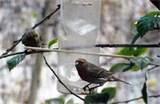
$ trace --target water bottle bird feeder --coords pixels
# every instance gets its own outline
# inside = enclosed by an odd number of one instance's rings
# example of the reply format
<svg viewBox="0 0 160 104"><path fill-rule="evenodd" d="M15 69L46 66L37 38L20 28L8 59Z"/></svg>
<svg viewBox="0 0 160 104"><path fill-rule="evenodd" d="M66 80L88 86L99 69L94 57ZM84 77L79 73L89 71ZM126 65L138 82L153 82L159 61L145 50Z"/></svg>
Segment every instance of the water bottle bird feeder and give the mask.
<svg viewBox="0 0 160 104"><path fill-rule="evenodd" d="M58 35L59 41L59 48L62 49L66 49L70 51L92 52L99 52L99 49L94 47L96 43L97 36L100 26L101 3L101 0L61 0L61 9L60 11L61 15L61 19L60 30ZM98 56L69 53L58 53L58 64L59 66L57 72L59 76L64 83L69 89L75 93L80 93L84 90L82 88L88 83L83 81L82 81L79 76L76 69L74 64L76 59L80 58L84 58L89 61L97 65L99 64L99 58ZM62 92L63 93L69 93L69 91L65 88L58 81L58 91ZM87 47L90 46L92 47Z"/></svg>

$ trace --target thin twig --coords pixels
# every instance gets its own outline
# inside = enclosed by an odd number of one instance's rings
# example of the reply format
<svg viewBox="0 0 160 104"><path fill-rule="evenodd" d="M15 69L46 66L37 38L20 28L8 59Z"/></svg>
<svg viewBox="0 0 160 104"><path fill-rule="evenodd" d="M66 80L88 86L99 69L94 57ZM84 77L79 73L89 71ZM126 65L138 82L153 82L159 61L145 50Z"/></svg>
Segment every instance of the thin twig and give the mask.
<svg viewBox="0 0 160 104"><path fill-rule="evenodd" d="M56 5L58 6L55 10L45 17L39 22L32 27L32 29L34 29L40 25L45 21L51 18L51 16L57 12L60 8L60 5Z"/></svg>
<svg viewBox="0 0 160 104"><path fill-rule="evenodd" d="M43 56L45 63L55 76L60 83L73 95L82 100L85 101L85 100L70 90L62 81L52 68L47 61L46 57L43 55Z"/></svg>
<svg viewBox="0 0 160 104"><path fill-rule="evenodd" d="M34 29L43 23L47 20L51 18L51 16L57 12L60 8L60 5L58 5L58 7L52 12L45 17L39 22L34 25L31 29ZM12 46L6 50L7 51L3 53L2 56L7 54L11 51L21 42L23 37L25 34L25 32L20 39L14 42Z"/></svg>
<svg viewBox="0 0 160 104"><path fill-rule="evenodd" d="M98 47L104 48L107 47L114 48L127 47L131 47L144 48L159 48L160 46L160 44L97 44L93 46Z"/></svg>
<svg viewBox="0 0 160 104"><path fill-rule="evenodd" d="M131 99L128 100L115 102L114 102L110 104L115 104L128 103L134 101L139 100L143 98L143 96L142 96L140 97L139 97ZM160 95L152 95L148 97L152 98L155 98L160 97Z"/></svg>
<svg viewBox="0 0 160 104"><path fill-rule="evenodd" d="M160 65L154 65L154 66L146 70L148 71L148 72L153 70L158 67L160 67Z"/></svg>
<svg viewBox="0 0 160 104"><path fill-rule="evenodd" d="M110 54L99 53L91 52L77 51L70 50L60 49L50 49L46 48L32 47L24 47L27 49L36 50L34 51L48 52L60 52L64 53L77 54L89 55L100 56L108 57L119 58L129 59L135 57L133 56L118 55L114 55Z"/></svg>
<svg viewBox="0 0 160 104"><path fill-rule="evenodd" d="M3 55L0 56L0 59L5 58L11 56L17 55L20 54L24 54L26 52L24 51L20 52L18 52L9 54Z"/></svg>
<svg viewBox="0 0 160 104"><path fill-rule="evenodd" d="M3 53L2 56L7 54L15 48L22 40L22 38L20 38L20 39L15 42L14 42L12 46L6 50L7 51Z"/></svg>
<svg viewBox="0 0 160 104"><path fill-rule="evenodd" d="M31 52L24 50L26 51L17 52L4 55L2 55L1 54L0 59L5 58L11 56L22 54L26 54L26 55L39 53L44 53L40 51L29 51Z"/></svg>
<svg viewBox="0 0 160 104"><path fill-rule="evenodd" d="M160 46L159 42L158 44L99 44L93 45L79 46L74 46L64 48L66 49L73 49L71 50L78 49L82 49L95 47L106 48L122 48L126 47L131 48L159 48Z"/></svg>

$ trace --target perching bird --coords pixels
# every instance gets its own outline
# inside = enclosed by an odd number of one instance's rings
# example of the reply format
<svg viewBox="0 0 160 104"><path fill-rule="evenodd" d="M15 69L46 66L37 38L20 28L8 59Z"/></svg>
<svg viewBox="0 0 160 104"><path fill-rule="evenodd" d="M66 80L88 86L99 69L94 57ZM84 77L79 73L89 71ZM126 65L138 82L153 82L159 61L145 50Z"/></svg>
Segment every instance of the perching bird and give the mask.
<svg viewBox="0 0 160 104"><path fill-rule="evenodd" d="M85 81L89 82L88 86L84 86L87 87L91 84L96 84L103 85L105 82L110 81L119 81L124 83L129 84L129 83L117 78L113 76L113 73L97 66L93 64L82 58L80 58L75 61L75 66L81 79Z"/></svg>
<svg viewBox="0 0 160 104"><path fill-rule="evenodd" d="M22 38L22 43L26 46L36 47L40 47L40 36L32 29L28 29L30 30L26 31Z"/></svg>
<svg viewBox="0 0 160 104"><path fill-rule="evenodd" d="M156 7L160 10L160 0L150 0Z"/></svg>

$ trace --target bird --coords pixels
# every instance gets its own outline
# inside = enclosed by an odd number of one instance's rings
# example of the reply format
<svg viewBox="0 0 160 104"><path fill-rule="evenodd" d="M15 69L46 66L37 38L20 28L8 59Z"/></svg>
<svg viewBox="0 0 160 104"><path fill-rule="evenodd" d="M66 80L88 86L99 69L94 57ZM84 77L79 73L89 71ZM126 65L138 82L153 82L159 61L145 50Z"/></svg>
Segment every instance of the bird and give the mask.
<svg viewBox="0 0 160 104"><path fill-rule="evenodd" d="M24 34L22 38L22 44L26 45L24 46L36 47L40 47L40 42L41 44L40 39L41 41L39 34L38 34L32 29L28 29Z"/></svg>
<svg viewBox="0 0 160 104"><path fill-rule="evenodd" d="M160 0L150 0L154 6L156 6L160 11Z"/></svg>
<svg viewBox="0 0 160 104"><path fill-rule="evenodd" d="M83 80L89 83L90 84L88 84L82 88L85 90L86 90L87 86L89 89L89 85L94 84L98 84L98 87L101 86L108 81L119 81L127 84L131 84L127 82L115 77L115 76L112 75L115 73L105 70L105 69L98 66L94 64L87 61L86 59L82 58L77 58L79 59L75 60L75 66L77 70L78 74L82 80Z"/></svg>

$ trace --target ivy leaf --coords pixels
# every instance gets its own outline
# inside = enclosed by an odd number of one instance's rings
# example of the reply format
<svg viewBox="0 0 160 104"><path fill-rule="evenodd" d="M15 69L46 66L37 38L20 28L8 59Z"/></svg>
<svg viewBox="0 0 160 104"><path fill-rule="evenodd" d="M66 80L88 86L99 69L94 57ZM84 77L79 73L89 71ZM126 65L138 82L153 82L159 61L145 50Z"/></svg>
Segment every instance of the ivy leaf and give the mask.
<svg viewBox="0 0 160 104"><path fill-rule="evenodd" d="M49 48L54 44L58 42L58 39L56 38L51 40L50 40L48 44L48 48Z"/></svg>
<svg viewBox="0 0 160 104"><path fill-rule="evenodd" d="M131 44L134 44L135 43L137 39L141 37L142 38L147 32L155 30L160 29L160 17L159 16L149 16L147 15L142 17L136 22L136 26L135 24L137 32L132 40ZM153 15L153 13L151 14Z"/></svg>
<svg viewBox="0 0 160 104"><path fill-rule="evenodd" d="M120 49L117 53L119 55L133 56L139 56L143 55L149 51L149 49L147 48L124 48Z"/></svg>
<svg viewBox="0 0 160 104"><path fill-rule="evenodd" d="M119 63L112 65L112 66L110 70L112 72L124 72L129 70L134 66L130 63Z"/></svg>
<svg viewBox="0 0 160 104"><path fill-rule="evenodd" d="M21 54L19 55L18 55L14 57L7 61L7 65L10 71L15 67L25 58L26 54Z"/></svg>
<svg viewBox="0 0 160 104"><path fill-rule="evenodd" d="M142 70L143 69L147 67L147 66L154 60L148 57L133 57L135 58L131 58L130 61L138 67L138 68Z"/></svg>
<svg viewBox="0 0 160 104"><path fill-rule="evenodd" d="M88 95L85 97L85 104L107 104L107 102L113 98L116 94L116 88L112 87L110 88L106 88L100 93L96 93Z"/></svg>

